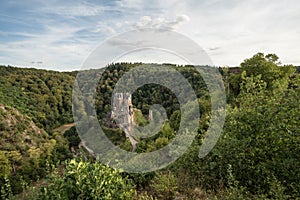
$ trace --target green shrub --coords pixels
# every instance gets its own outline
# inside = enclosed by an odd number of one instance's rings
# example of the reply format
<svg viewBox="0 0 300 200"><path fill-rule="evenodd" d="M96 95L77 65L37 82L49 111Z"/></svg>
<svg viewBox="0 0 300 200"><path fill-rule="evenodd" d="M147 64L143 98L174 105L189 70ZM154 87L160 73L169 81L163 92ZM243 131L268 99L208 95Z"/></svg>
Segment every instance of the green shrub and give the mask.
<svg viewBox="0 0 300 200"><path fill-rule="evenodd" d="M37 199L101 199L108 200L112 199L121 200L133 199L134 191L130 182L125 178L123 178L119 172L103 165L99 163L92 163L72 160L66 163L66 168L63 175L59 175L58 171L56 171L49 176L47 181L46 186L41 187L36 193L34 198Z"/></svg>
<svg viewBox="0 0 300 200"><path fill-rule="evenodd" d="M178 188L178 184L177 179L169 170L167 173L163 173L161 172L157 173L157 174L151 182L150 186L152 189L155 195L160 199L167 199L165 200L173 199L176 192Z"/></svg>

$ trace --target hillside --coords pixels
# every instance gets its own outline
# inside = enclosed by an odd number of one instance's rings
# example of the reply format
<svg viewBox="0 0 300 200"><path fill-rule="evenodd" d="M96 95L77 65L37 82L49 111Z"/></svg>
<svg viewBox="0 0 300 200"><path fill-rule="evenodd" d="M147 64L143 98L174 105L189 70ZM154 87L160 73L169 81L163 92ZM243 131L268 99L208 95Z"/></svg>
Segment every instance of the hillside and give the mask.
<svg viewBox="0 0 300 200"><path fill-rule="evenodd" d="M0 137L1 145L1 151L16 151L22 155L29 155L28 151L31 147L35 147L40 148L47 142L49 142L49 135L42 129L38 128L35 124L30 118L20 114L18 110L0 104L0 122L1 139Z"/></svg>
<svg viewBox="0 0 300 200"><path fill-rule="evenodd" d="M0 66L0 101L1 103L15 108L23 114L30 116L37 126L46 130L49 131L63 124L72 122L71 103L72 86L77 72L68 73L33 69L28 69L13 67Z"/></svg>
<svg viewBox="0 0 300 200"><path fill-rule="evenodd" d="M46 171L45 167L47 162L50 163L55 162L61 159L66 159L68 156L68 147L66 142L61 136L51 136L44 130L36 126L36 124L27 116L22 114L16 109L0 104L0 160L1 166L0 177L10 177L13 191L16 192L21 191L22 180L28 182L36 180L40 177L45 175Z"/></svg>

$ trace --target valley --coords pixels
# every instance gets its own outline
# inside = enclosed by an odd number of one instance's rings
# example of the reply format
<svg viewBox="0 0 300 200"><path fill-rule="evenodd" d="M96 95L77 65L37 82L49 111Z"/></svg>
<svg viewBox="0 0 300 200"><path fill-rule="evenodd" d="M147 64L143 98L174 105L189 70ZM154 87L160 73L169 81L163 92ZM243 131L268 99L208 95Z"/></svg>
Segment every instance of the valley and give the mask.
<svg viewBox="0 0 300 200"><path fill-rule="evenodd" d="M300 129L299 124L300 118L300 67L278 64L276 55L258 53L242 62L238 68L219 67L226 91L227 110L225 123L222 134L213 150L205 157L201 159L197 155L209 126L212 102L207 86L200 74L193 66L183 65L161 64L160 66L168 65L183 75L195 92L200 113L199 126L192 144L183 156L170 165L158 171L138 174L115 170L99 162L91 154L88 143L81 141L76 130L73 117L72 104L80 101L72 96L74 84L78 71L70 72L60 72L0 65L0 199L161 199L299 199L300 173L299 169L300 161ZM125 93L116 93L121 97L112 104L113 92L117 82L127 72L136 67L141 63L115 63L109 65L104 69L94 69L87 71L99 79L94 102L98 121L106 136L115 145L126 152L145 153L153 152L165 147L175 138L180 126L181 110L179 101L170 89L157 84L147 84L137 89L130 97ZM160 104L165 110L167 119L157 133L145 138L135 134L135 128L148 126L156 116L149 112L150 106ZM80 116L86 117L90 105L78 104L75 111ZM89 85L88 80L80 89L85 90ZM195 109L187 104L186 108L190 113ZM181 91L180 95L184 96L186 91Z"/></svg>

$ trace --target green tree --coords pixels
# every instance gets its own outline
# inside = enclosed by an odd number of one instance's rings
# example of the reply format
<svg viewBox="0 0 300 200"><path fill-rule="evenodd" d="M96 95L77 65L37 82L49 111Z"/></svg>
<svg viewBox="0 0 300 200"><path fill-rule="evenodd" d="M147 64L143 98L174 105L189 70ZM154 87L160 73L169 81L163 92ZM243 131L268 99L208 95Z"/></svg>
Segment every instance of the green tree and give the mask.
<svg viewBox="0 0 300 200"><path fill-rule="evenodd" d="M267 84L267 88L270 89L274 89L280 87L286 87L288 83L288 78L292 75L293 75L296 69L293 66L289 65L281 66L281 64L277 55L273 54L267 54L266 56L262 53L258 53L251 58L247 59L242 63L241 64L241 69L246 72L246 76L248 77L261 75L261 79Z"/></svg>
<svg viewBox="0 0 300 200"><path fill-rule="evenodd" d="M165 173L160 172L156 174L150 185L152 189L153 189L155 194L159 199L163 199L168 200L174 199L175 192L177 191L178 187L178 181L176 177L169 171Z"/></svg>
<svg viewBox="0 0 300 200"><path fill-rule="evenodd" d="M49 176L47 184L38 190L33 198L36 199L97 199L110 200L110 199L123 200L132 199L134 194L134 190L132 186L129 181L121 176L120 172L117 171L105 166L100 163L92 163L80 161L72 160L67 162L65 172L61 177L57 170Z"/></svg>
<svg viewBox="0 0 300 200"><path fill-rule="evenodd" d="M270 194L269 190L278 191L284 191L283 194L290 195L295 198L299 190L300 180L299 172L300 158L300 150L299 123L300 119L299 115L300 111L299 105L300 93L298 84L297 89L291 88L280 88L269 90L266 82L261 79L262 75L245 77L241 85L241 92L237 100L239 106L235 107L229 108L223 135L220 139L217 147L212 154L217 156L216 163L212 169L217 172L227 184L228 173L226 169L228 165L232 167L232 176L237 180L240 185L245 187L253 193L264 194L268 194L270 198L275 198L276 194Z"/></svg>

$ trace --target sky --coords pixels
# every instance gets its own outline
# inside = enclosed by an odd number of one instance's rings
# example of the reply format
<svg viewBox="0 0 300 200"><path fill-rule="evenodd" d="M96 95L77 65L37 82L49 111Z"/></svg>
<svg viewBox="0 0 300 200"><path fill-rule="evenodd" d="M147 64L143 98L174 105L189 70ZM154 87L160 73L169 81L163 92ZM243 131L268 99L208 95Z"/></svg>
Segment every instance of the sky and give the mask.
<svg viewBox="0 0 300 200"><path fill-rule="evenodd" d="M158 0L119 0L115 1L93 0L68 0L64 1L52 0L29 0L25 1L0 1L0 64L24 67L34 67L44 69L63 71L69 71L78 70L93 51L106 40L124 32L144 28L169 30L177 32L186 36L203 48L216 66L238 66L245 59L250 57L259 52L277 54L283 64L289 64L300 65L300 1L296 0L218 0L168 0L164 1ZM123 57L119 61L160 62L178 63L180 59L161 51L149 52L138 53Z"/></svg>

